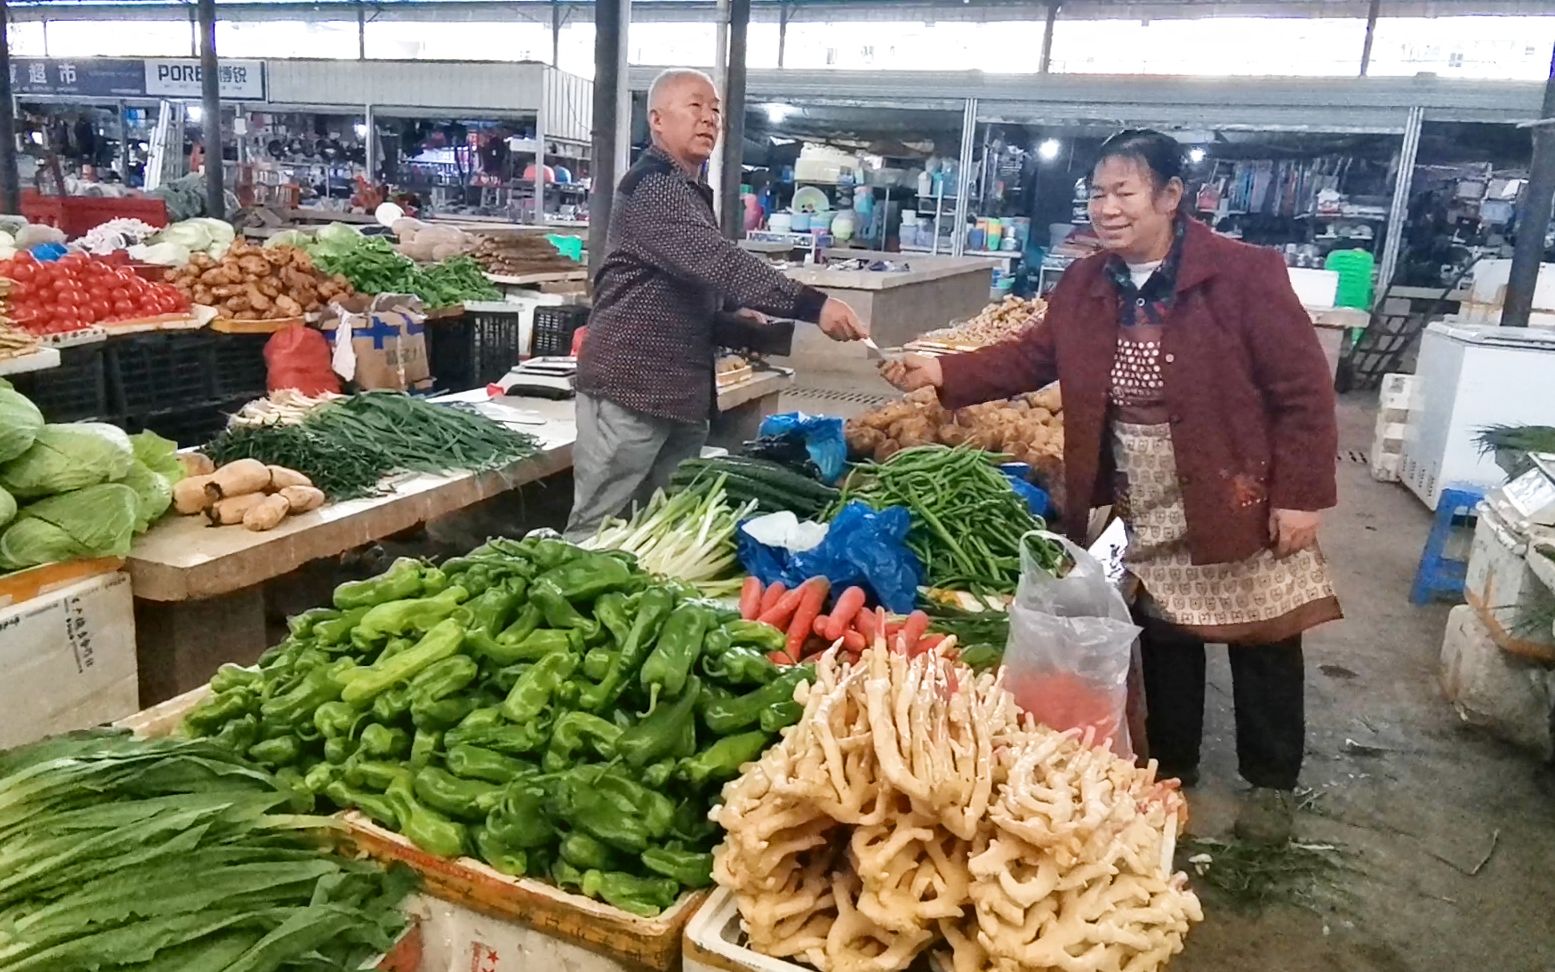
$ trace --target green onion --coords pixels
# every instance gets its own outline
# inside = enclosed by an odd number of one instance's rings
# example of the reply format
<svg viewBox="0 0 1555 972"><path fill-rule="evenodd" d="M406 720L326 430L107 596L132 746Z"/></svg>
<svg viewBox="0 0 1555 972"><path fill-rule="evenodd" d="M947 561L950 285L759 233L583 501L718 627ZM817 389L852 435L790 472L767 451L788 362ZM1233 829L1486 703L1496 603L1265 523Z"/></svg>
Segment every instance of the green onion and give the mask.
<svg viewBox="0 0 1555 972"><path fill-rule="evenodd" d="M581 546L592 549L618 549L635 554L642 569L691 582L708 595L729 593L731 583L738 587L738 581L731 577L737 567L736 534L740 521L752 514L756 506L754 500L736 508L728 504L723 475L668 497L662 490L656 491L646 506L636 511L631 520L607 519L595 536Z"/></svg>

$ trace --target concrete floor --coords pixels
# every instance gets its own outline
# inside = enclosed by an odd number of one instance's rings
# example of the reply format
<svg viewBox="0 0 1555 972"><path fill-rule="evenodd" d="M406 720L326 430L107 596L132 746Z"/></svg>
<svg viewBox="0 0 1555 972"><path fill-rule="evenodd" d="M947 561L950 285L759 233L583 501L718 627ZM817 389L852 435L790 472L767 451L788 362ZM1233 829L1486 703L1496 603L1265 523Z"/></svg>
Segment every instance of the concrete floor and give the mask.
<svg viewBox="0 0 1555 972"><path fill-rule="evenodd" d="M1297 822L1300 838L1344 847L1347 868L1333 879L1334 903L1317 911L1280 904L1249 914L1206 895L1206 918L1172 968L1176 972L1219 970L1390 972L1473 969L1494 972L1555 971L1555 774L1523 753L1463 725L1439 691L1435 670L1448 606L1412 607L1406 595L1430 521L1425 507L1402 486L1374 482L1362 460L1371 440L1374 396L1356 395L1341 402L1340 506L1324 520L1323 543L1347 617L1313 632L1306 641L1308 752L1302 781L1316 796ZM1229 672L1223 649L1211 649L1203 781L1190 795L1195 836L1224 836L1229 830L1242 784L1236 775ZM806 376L784 407L851 415L888 389L872 376ZM1474 877L1471 872L1494 844L1494 853Z"/></svg>

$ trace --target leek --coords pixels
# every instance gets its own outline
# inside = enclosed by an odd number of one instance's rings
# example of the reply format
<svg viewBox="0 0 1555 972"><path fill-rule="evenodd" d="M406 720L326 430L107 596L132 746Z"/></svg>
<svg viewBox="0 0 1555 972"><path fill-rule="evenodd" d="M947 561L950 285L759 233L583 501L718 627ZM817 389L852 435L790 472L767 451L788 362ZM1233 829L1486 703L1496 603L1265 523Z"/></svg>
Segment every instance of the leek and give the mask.
<svg viewBox="0 0 1555 972"><path fill-rule="evenodd" d="M581 545L590 549L617 549L634 554L643 570L687 581L711 596L729 593L737 565L736 538L739 523L753 513L757 504L752 500L738 507L731 506L723 486L726 477L721 477L670 497L661 490L655 492L646 506L636 510L631 520L607 519L595 536Z"/></svg>

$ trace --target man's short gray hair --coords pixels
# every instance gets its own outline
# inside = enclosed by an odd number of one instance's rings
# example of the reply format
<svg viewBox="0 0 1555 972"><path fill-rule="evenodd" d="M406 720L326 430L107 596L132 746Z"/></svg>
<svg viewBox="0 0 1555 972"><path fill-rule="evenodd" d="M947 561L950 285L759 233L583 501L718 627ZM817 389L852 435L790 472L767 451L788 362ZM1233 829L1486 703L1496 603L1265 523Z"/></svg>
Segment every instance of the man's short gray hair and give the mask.
<svg viewBox="0 0 1555 972"><path fill-rule="evenodd" d="M651 84L648 93L647 104L650 109L655 107L666 92L680 82L689 79L696 79L704 81L716 91L716 86L710 76L702 71L689 68L669 68L658 74Z"/></svg>

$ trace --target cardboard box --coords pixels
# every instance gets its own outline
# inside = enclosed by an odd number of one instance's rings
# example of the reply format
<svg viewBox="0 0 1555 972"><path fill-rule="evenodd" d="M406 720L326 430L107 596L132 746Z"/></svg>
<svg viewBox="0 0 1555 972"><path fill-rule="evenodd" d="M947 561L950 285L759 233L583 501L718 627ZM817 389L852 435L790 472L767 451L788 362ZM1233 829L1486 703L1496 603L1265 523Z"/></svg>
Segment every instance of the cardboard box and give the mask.
<svg viewBox="0 0 1555 972"><path fill-rule="evenodd" d="M130 578L126 573L116 572L92 577L0 611L0 671L6 674L0 685L0 749L25 743L47 735L113 721L138 710L136 654Z"/></svg>

